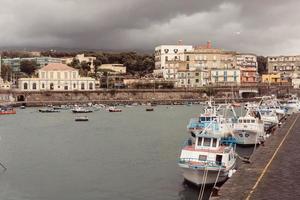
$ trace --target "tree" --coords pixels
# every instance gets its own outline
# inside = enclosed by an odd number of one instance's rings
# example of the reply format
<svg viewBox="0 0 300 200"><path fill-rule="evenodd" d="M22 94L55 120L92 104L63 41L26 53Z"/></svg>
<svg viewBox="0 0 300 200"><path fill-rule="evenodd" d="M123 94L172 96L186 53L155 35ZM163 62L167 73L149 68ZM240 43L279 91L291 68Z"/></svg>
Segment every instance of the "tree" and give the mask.
<svg viewBox="0 0 300 200"><path fill-rule="evenodd" d="M69 63L70 66L75 68L78 69L80 68L80 64L79 60L74 58L70 64Z"/></svg>
<svg viewBox="0 0 300 200"><path fill-rule="evenodd" d="M33 73L34 75L35 70L37 69L37 65L36 61L26 60L22 60L20 64L20 71L25 73L31 76Z"/></svg>
<svg viewBox="0 0 300 200"><path fill-rule="evenodd" d="M1 77L2 77L4 81L11 81L12 69L10 65L2 65L1 70Z"/></svg>

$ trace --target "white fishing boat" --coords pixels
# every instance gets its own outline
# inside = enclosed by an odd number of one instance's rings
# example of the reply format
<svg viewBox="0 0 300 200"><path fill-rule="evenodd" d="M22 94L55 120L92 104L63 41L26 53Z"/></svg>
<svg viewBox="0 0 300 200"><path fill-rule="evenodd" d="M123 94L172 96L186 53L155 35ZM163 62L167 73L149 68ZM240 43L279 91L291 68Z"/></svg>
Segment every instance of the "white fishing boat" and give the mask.
<svg viewBox="0 0 300 200"><path fill-rule="evenodd" d="M261 142L265 140L265 135L264 124L262 120L253 112L249 110L248 110L245 116L241 117L239 117L237 123L234 124L233 133L236 140L237 144L244 145L253 145L258 144Z"/></svg>
<svg viewBox="0 0 300 200"><path fill-rule="evenodd" d="M92 110L81 107L74 107L76 108L72 109L72 112L75 113L89 113L94 112Z"/></svg>
<svg viewBox="0 0 300 200"><path fill-rule="evenodd" d="M288 114L299 113L300 111L300 102L297 96L296 95L292 95L287 101L284 105L284 106L286 109Z"/></svg>
<svg viewBox="0 0 300 200"><path fill-rule="evenodd" d="M233 108L228 104L222 104L218 106L213 105L210 101L206 107L205 106L204 112L199 117L190 119L189 123L187 126L188 131L190 132L193 137L195 136L194 132L198 132L203 130L209 126L214 132L224 136L228 136L225 134L231 134L231 133L233 129L234 118L236 118L236 114ZM231 110L232 108L233 114L234 116L230 117L226 116L230 106Z"/></svg>
<svg viewBox="0 0 300 200"><path fill-rule="evenodd" d="M202 131L196 135L195 140L189 139L182 149L178 165L182 170L184 179L196 185L209 184L219 183L224 181L233 174L236 162L235 145L231 143L228 144L225 139L220 136L219 134L215 134L208 129Z"/></svg>
<svg viewBox="0 0 300 200"><path fill-rule="evenodd" d="M267 110L261 109L263 110L258 109L257 112L258 112L260 116L262 121L264 122L264 126L265 130L269 130L268 129L279 124L279 118L275 111L273 110Z"/></svg>

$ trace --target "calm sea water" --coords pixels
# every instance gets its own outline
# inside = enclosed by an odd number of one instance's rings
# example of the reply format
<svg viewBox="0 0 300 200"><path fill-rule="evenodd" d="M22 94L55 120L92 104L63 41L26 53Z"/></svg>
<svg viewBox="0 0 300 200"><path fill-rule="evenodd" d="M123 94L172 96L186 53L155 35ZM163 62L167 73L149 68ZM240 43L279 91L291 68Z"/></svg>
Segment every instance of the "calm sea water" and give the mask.
<svg viewBox="0 0 300 200"><path fill-rule="evenodd" d="M0 173L0 200L110 200L121 199L125 200L152 199L174 200L183 199L198 199L198 189L184 184L182 175L177 163L182 143L187 138L186 126L189 119L199 113L200 107L195 105L190 107L184 106L174 106L171 110L164 106L156 106L154 112L145 112L145 107L124 108L122 113L109 113L105 111L100 111L88 114L90 122L74 122L75 115L68 111L44 114L37 112L37 109L31 108L17 111L17 115L5 116L0 116L0 161L9 169L5 172Z"/></svg>

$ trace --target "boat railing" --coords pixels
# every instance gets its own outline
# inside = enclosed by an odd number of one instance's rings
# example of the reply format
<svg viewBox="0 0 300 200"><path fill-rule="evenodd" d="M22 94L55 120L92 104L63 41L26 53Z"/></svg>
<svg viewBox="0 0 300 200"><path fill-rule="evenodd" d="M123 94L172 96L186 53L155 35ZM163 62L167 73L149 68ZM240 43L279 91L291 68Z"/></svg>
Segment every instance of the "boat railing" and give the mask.
<svg viewBox="0 0 300 200"><path fill-rule="evenodd" d="M211 167L216 168L226 168L225 163L216 161L208 160L201 160L194 158L180 158L179 161L180 164L186 164L190 167L196 169Z"/></svg>

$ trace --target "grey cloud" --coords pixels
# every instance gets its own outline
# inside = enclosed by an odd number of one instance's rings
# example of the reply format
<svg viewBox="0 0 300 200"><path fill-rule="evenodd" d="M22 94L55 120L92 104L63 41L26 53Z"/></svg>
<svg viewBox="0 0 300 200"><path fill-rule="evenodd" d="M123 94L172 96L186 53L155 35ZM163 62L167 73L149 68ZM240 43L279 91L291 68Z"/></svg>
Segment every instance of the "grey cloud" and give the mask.
<svg viewBox="0 0 300 200"><path fill-rule="evenodd" d="M146 50L151 51L158 44L171 44L182 38L186 44L199 44L211 39L217 47L233 50L252 52L259 54L295 54L300 53L300 27L298 23L300 2L293 0L282 1L276 0L271 1L261 0L243 1L237 0L117 0L1 0L0 13L0 46L13 46L60 47L90 49L135 50Z"/></svg>

